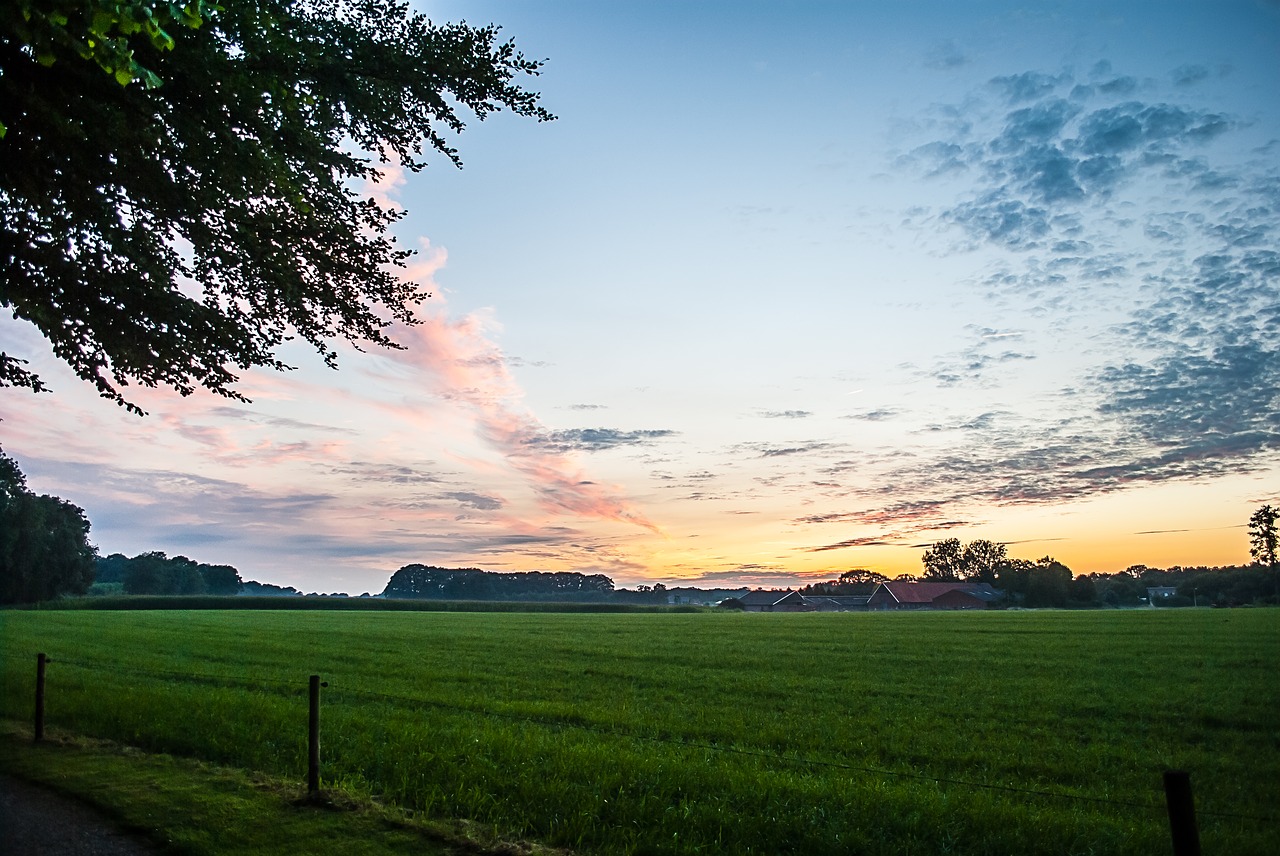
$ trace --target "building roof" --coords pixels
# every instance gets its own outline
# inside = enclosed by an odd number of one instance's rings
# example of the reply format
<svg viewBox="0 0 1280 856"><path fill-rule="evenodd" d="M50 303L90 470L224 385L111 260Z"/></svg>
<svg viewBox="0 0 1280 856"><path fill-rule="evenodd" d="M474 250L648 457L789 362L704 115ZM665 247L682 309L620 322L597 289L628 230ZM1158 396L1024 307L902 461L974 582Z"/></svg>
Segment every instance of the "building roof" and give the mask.
<svg viewBox="0 0 1280 856"><path fill-rule="evenodd" d="M752 591L738 598L745 606L770 606L775 605L787 598L798 594L790 589L781 591L775 590L770 591L762 590Z"/></svg>
<svg viewBox="0 0 1280 856"><path fill-rule="evenodd" d="M928 582L888 581L880 584L879 590L883 590L899 603L930 604L938 597L953 591L960 591L985 602L991 602L999 599L1003 595L986 583L956 582Z"/></svg>
<svg viewBox="0 0 1280 856"><path fill-rule="evenodd" d="M870 595L818 595L814 596L804 596L804 600L808 602L823 602L830 603L845 607L865 606L870 599Z"/></svg>

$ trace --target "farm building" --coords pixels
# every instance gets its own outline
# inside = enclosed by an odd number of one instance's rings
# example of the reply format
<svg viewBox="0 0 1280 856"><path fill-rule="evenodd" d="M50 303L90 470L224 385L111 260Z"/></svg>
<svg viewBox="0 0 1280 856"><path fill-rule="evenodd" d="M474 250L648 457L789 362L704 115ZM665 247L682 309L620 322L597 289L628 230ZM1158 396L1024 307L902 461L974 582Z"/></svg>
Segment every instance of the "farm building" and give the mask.
<svg viewBox="0 0 1280 856"><path fill-rule="evenodd" d="M739 598L747 612L790 612L813 611L814 607L806 603L806 599L796 591L773 591L758 590L747 593Z"/></svg>
<svg viewBox="0 0 1280 856"><path fill-rule="evenodd" d="M891 581L880 584L870 598L867 605L869 609L878 610L901 609L985 609L1003 597L1003 593L996 590L986 583L950 582L919 582Z"/></svg>
<svg viewBox="0 0 1280 856"><path fill-rule="evenodd" d="M864 611L868 608L869 595L831 595L827 596L805 596L803 600L817 611L829 612Z"/></svg>

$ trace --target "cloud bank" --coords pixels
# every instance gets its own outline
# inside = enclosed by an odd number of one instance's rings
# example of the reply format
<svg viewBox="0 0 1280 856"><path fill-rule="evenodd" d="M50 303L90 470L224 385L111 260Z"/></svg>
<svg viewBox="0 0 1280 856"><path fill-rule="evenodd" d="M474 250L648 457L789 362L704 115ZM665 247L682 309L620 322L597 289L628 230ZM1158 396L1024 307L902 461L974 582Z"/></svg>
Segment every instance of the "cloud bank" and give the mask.
<svg viewBox="0 0 1280 856"><path fill-rule="evenodd" d="M1118 489L1131 483L1202 477L1260 467L1280 449L1280 227L1280 175L1273 158L1232 156L1223 142L1247 129L1245 120L1186 101L1209 72L1201 66L1182 66L1169 75L1182 101L1160 95L1152 83L1113 74L1104 62L1085 78L1031 71L994 78L977 98L990 120L951 124L951 136L925 141L903 158L926 179L961 172L973 182L968 193L931 213L933 223L958 230L964 249L996 250L998 261L978 285L995 304L1077 321L1083 330L1092 306L1124 307L1120 318L1093 332L1107 340L1110 357L1092 366L1075 386L1059 391L1064 405L1077 411L1049 424L1000 426L985 413L963 427L980 435L981 442L961 445L943 461L951 474L981 486L974 494L998 502L1049 500ZM982 341L931 371L940 387L976 382L993 363L1031 358L1023 349L995 343L1017 341L1016 331L981 330ZM898 475L924 483L924 475L907 469ZM965 115L985 115L970 104Z"/></svg>

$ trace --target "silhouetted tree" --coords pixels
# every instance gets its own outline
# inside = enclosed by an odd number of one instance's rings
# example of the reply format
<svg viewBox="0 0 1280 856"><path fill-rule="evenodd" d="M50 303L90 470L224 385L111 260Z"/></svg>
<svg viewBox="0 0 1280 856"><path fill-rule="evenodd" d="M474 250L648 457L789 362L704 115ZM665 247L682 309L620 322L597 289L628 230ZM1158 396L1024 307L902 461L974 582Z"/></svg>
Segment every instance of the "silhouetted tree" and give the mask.
<svg viewBox="0 0 1280 856"><path fill-rule="evenodd" d="M1034 563L1027 573L1024 605L1031 607L1062 607L1067 605L1072 575L1070 569L1051 557L1045 556Z"/></svg>
<svg viewBox="0 0 1280 856"><path fill-rule="evenodd" d="M0 451L0 603L33 603L68 594L79 595L85 592L93 580L96 552L88 540L90 525L82 509L58 497L47 495L37 496L27 488L26 481L16 462Z"/></svg>
<svg viewBox="0 0 1280 856"><path fill-rule="evenodd" d="M96 561L94 583L122 583L130 560L124 554L114 553L104 557L98 557Z"/></svg>
<svg viewBox="0 0 1280 856"><path fill-rule="evenodd" d="M1007 556L1005 545L986 540L978 539L965 546L962 554L960 576L964 579L994 585L996 568Z"/></svg>
<svg viewBox="0 0 1280 856"><path fill-rule="evenodd" d="M242 580L236 568L225 565L210 565L200 564L198 566L207 595L230 596L238 594L242 587Z"/></svg>
<svg viewBox="0 0 1280 856"><path fill-rule="evenodd" d="M921 579L933 581L957 581L966 580L994 584L997 566L1006 558L1006 546L982 538L963 546L959 539L951 538L936 543L923 554L922 559L925 571Z"/></svg>
<svg viewBox="0 0 1280 856"><path fill-rule="evenodd" d="M1016 602L1020 602L1025 598L1030 572L1036 564L1026 559L1006 558L995 567L996 587L1005 592L1007 597Z"/></svg>
<svg viewBox="0 0 1280 856"><path fill-rule="evenodd" d="M920 579L932 581L960 581L964 566L961 542L955 538L949 538L938 542L926 550L922 557L925 572Z"/></svg>
<svg viewBox="0 0 1280 856"><path fill-rule="evenodd" d="M575 572L489 572L476 569L450 569L413 564L402 567L393 574L382 594L389 598L421 598L478 600L587 601L603 600L614 591L613 580L603 575L585 575ZM661 596L665 603L664 589Z"/></svg>
<svg viewBox="0 0 1280 856"><path fill-rule="evenodd" d="M1278 550L1277 520L1280 514L1277 510L1268 504L1260 507L1250 518L1248 531L1250 536L1250 553L1256 562L1270 569L1272 580L1272 592L1275 603L1280 604L1280 558Z"/></svg>
<svg viewBox="0 0 1280 856"><path fill-rule="evenodd" d="M1271 567L1278 564L1278 546L1277 523L1280 513L1270 505L1263 505L1251 515L1248 527L1250 542L1250 555L1260 564Z"/></svg>
<svg viewBox="0 0 1280 856"><path fill-rule="evenodd" d="M1095 604L1097 600L1097 590L1095 581L1091 576L1083 574L1071 580L1068 586L1068 600L1078 604Z"/></svg>
<svg viewBox="0 0 1280 856"><path fill-rule="evenodd" d="M808 585L800 589L801 595L832 596L871 594L879 583L888 581L887 577L879 572L859 568L842 572L837 579Z"/></svg>

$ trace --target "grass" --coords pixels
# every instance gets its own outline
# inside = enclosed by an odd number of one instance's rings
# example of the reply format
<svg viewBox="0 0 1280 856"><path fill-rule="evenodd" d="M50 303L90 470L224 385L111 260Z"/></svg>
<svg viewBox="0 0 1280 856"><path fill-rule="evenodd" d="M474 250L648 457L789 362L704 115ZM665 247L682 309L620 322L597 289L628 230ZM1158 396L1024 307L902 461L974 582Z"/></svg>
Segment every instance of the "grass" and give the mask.
<svg viewBox="0 0 1280 856"><path fill-rule="evenodd" d="M472 819L499 834L597 853L1149 853L1169 850L1160 779L1165 768L1190 770L1206 852L1273 854L1280 845L1273 795L1280 791L1280 610L1239 610L801 615L683 614L517 614L344 612L3 612L4 717L29 718L36 651L50 654L48 722L83 735L298 781L305 775L306 675L322 674L325 785L431 817Z"/></svg>
<svg viewBox="0 0 1280 856"><path fill-rule="evenodd" d="M95 583L86 597L73 597L9 607L16 610L55 611L78 610L175 610L380 611L574 613L682 613L706 611L708 607L617 603L605 601L516 601L486 600L480 601L334 596L265 596L169 595L123 595L120 583Z"/></svg>
<svg viewBox="0 0 1280 856"><path fill-rule="evenodd" d="M472 825L422 821L358 795L331 791L319 800L310 799L299 783L189 759L145 753L105 741L52 733L41 744L32 743L30 730L11 726L0 731L0 769L87 802L104 813L125 830L167 849L190 854L273 856L292 856L298 853L336 853L378 856L411 852L432 856L453 856L457 854L548 854L553 852L524 842L504 843Z"/></svg>

